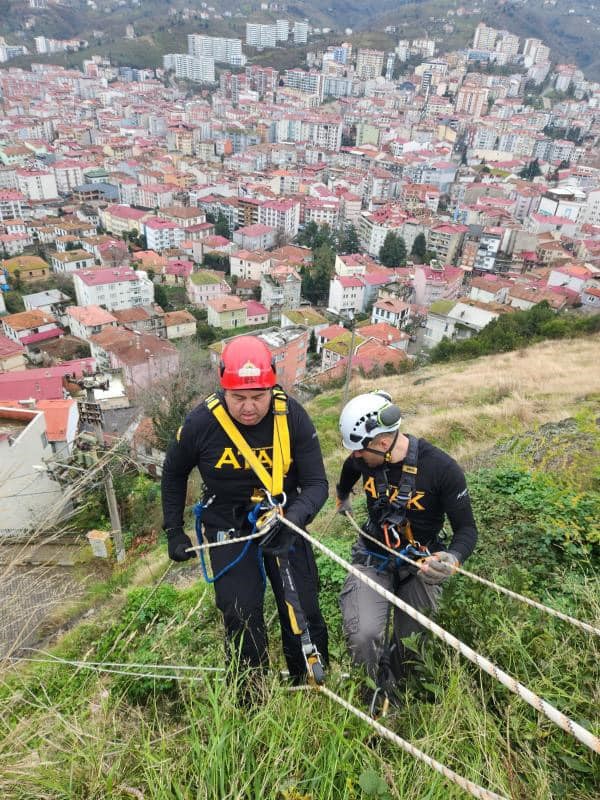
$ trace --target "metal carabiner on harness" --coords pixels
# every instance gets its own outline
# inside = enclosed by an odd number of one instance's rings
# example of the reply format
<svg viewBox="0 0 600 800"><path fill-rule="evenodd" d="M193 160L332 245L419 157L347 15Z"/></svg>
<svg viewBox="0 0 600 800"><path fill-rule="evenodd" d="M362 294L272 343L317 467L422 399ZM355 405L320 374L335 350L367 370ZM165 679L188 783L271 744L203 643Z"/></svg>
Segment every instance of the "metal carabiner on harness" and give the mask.
<svg viewBox="0 0 600 800"><path fill-rule="evenodd" d="M385 717L389 709L390 703L389 697L387 691L381 687L377 686L374 692L369 709L369 713L372 719L377 720Z"/></svg>
<svg viewBox="0 0 600 800"><path fill-rule="evenodd" d="M399 568L403 566L408 568L413 574L418 574L419 568L417 565L419 561L432 555L426 546L421 545L418 541L414 541L403 548L396 558L396 566ZM410 559L414 562L414 566L410 565L403 559L398 556L403 556Z"/></svg>
<svg viewBox="0 0 600 800"><path fill-rule="evenodd" d="M394 549L398 549L401 545L401 538L397 530L395 525L384 522L382 526L383 531L384 535L384 541L387 548ZM390 539L390 532L392 535L393 539Z"/></svg>
<svg viewBox="0 0 600 800"><path fill-rule="evenodd" d="M287 504L287 496L284 490L278 495L276 500L268 490L264 489L263 491L270 508L283 507Z"/></svg>

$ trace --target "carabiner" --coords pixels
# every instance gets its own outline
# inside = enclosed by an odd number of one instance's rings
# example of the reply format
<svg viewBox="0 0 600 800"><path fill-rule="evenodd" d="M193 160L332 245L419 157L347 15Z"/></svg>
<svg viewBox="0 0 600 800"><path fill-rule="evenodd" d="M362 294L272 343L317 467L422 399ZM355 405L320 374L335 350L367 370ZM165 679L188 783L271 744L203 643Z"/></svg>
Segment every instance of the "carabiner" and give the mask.
<svg viewBox="0 0 600 800"><path fill-rule="evenodd" d="M280 502L276 502L273 497L269 491L265 489L264 491L265 497L268 503L270 508L284 507L287 503L287 498L286 494L283 490L280 495L277 496L281 498Z"/></svg>
<svg viewBox="0 0 600 800"><path fill-rule="evenodd" d="M390 549L398 549L401 544L401 540L394 526L388 526L388 523L384 523L383 526L384 538L386 546ZM394 537L394 542L392 543L390 542L389 531L391 531Z"/></svg>

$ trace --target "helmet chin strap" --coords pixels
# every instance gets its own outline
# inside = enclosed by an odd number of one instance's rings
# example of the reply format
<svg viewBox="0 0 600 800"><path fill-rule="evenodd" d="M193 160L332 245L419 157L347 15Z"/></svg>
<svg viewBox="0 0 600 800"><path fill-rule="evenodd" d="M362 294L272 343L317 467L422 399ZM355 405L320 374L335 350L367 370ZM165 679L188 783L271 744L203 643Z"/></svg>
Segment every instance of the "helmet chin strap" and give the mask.
<svg viewBox="0 0 600 800"><path fill-rule="evenodd" d="M380 456L383 456L385 464L391 462L391 455L399 436L400 431L397 429L394 434L394 437L389 447L386 451L382 451L376 450L366 447L361 448L361 450Z"/></svg>

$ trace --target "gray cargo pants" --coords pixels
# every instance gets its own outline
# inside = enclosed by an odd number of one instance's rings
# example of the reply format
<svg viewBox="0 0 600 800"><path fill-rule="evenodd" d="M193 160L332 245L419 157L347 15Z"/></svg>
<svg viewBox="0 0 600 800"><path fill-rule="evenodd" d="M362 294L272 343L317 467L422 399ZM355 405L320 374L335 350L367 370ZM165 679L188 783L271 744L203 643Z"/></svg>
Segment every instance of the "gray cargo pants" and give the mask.
<svg viewBox="0 0 600 800"><path fill-rule="evenodd" d="M388 608L388 602L353 575L348 574L340 595L340 603L343 619L343 628L354 663L365 667L370 677L376 679L381 654L384 643ZM400 568L398 575L400 584L396 593L398 597L420 611L435 611L442 591L441 585L427 585L416 575L412 575L409 569ZM394 642L396 646L396 657L392 662L392 669L397 679L401 677L398 667L402 659L401 639L425 630L414 619L395 607L393 613ZM393 591L394 575L389 571L377 571L376 566L361 564L363 550L358 542L352 549L352 563L361 572L389 591Z"/></svg>

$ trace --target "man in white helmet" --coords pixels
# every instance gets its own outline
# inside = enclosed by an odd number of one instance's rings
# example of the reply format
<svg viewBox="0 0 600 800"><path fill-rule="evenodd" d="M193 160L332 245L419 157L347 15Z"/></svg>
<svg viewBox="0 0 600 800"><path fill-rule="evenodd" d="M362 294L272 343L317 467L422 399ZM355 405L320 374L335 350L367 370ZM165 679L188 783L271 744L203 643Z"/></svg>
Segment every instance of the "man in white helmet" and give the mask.
<svg viewBox="0 0 600 800"><path fill-rule="evenodd" d="M352 452L344 462L336 489L338 511L351 513L350 494L355 483L362 477L369 517L352 551L352 563L362 572L418 610L435 610L442 590L441 584L470 556L476 544L477 531L463 471L449 455L426 441L400 432L401 412L386 392L379 391L358 395L345 405L340 417L343 446ZM393 634L387 635L390 619L389 603L354 576L348 574L340 598L345 634L355 663L362 664L384 693L407 676L407 653L402 643L403 638L423 630L412 618L395 608L393 618ZM445 516L449 520L453 534L447 546L440 539ZM412 558L422 566L421 570L390 554L390 550Z"/></svg>

